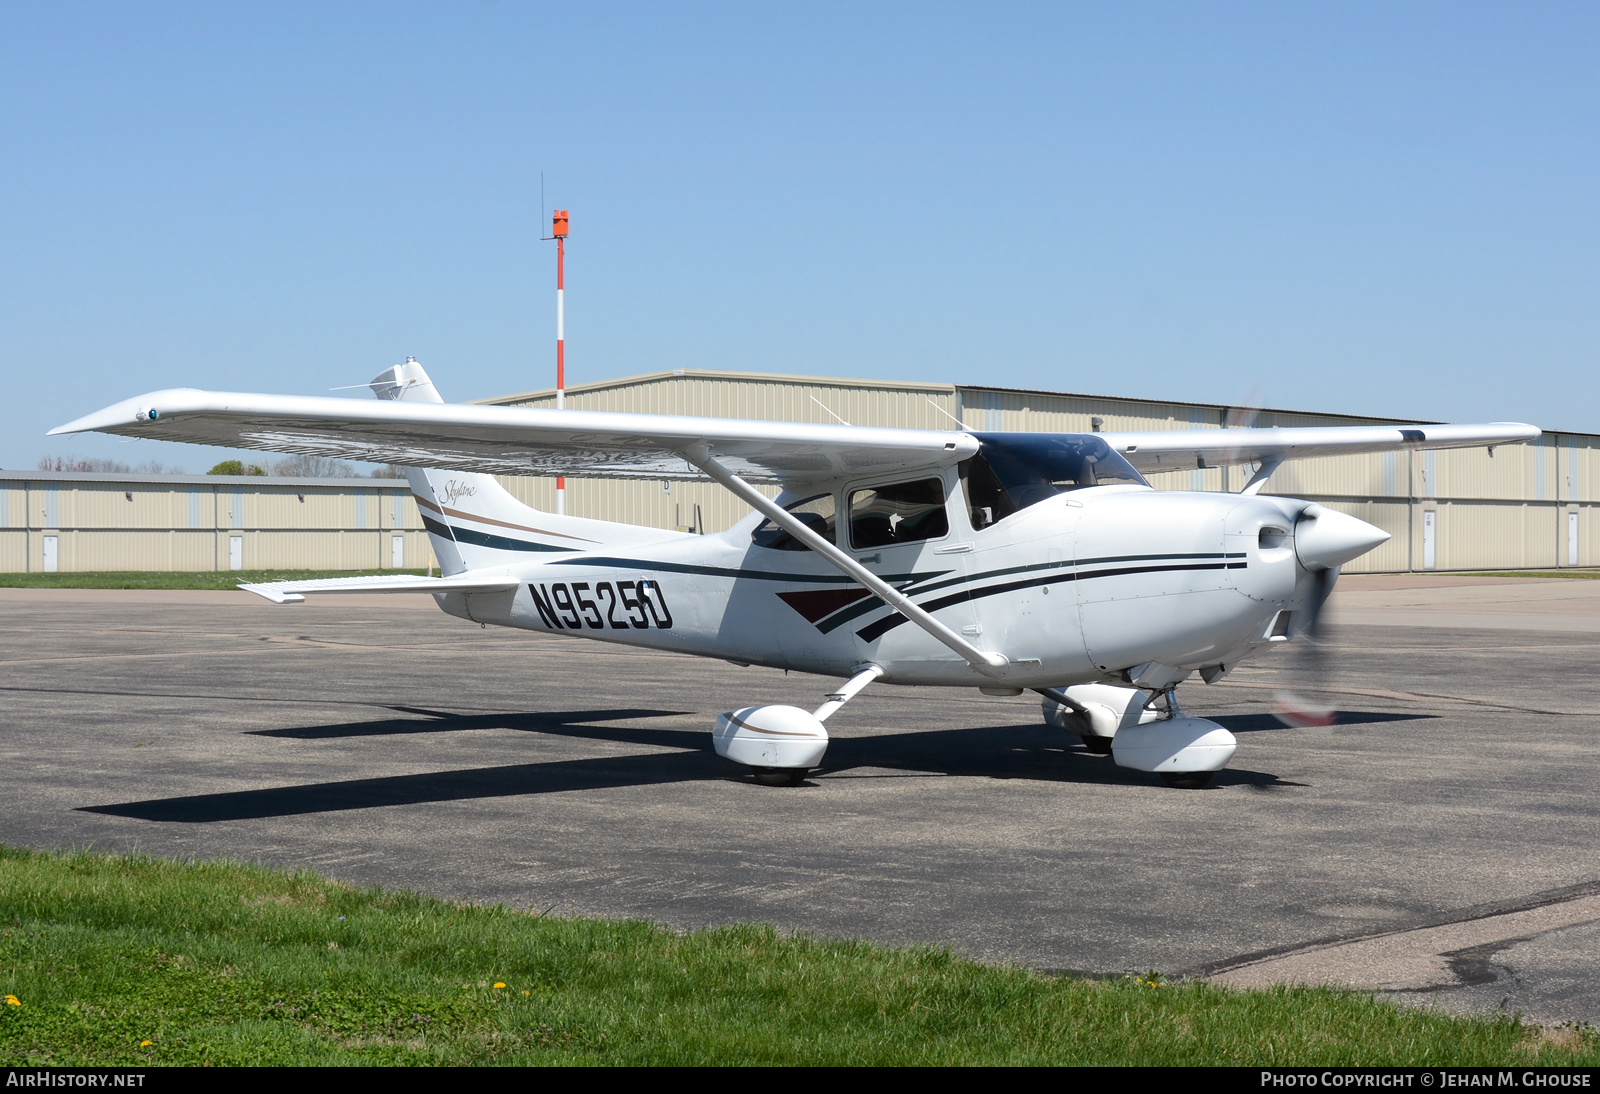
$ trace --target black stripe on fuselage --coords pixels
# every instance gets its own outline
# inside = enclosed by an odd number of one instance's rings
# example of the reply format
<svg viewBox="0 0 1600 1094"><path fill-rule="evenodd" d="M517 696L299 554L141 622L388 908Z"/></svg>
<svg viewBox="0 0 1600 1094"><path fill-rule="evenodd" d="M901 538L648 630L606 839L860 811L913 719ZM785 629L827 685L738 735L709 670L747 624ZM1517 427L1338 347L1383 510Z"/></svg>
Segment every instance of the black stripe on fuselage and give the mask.
<svg viewBox="0 0 1600 1094"><path fill-rule="evenodd" d="M567 560L556 560L552 563L577 566L595 566L667 573L678 573L728 578L738 580L755 580L818 584L858 584L854 578L841 574L824 575L766 571L749 569L688 564L657 562L643 559L586 557ZM911 582L913 587L917 581L937 579L951 572L947 570L932 573L880 575L882 580L893 585L900 582Z"/></svg>
<svg viewBox="0 0 1600 1094"><path fill-rule="evenodd" d="M1053 574L976 589L964 589L957 593L920 604L921 608L930 613L961 603L1028 588L1075 581L1160 572L1244 569L1248 563L1223 561L1202 563L1131 566L1100 570ZM865 641L873 641L909 620L896 612L867 626L855 633Z"/></svg>
<svg viewBox="0 0 1600 1094"><path fill-rule="evenodd" d="M909 587L901 591L918 595L956 586L1013 574L1058 569L1074 568L1111 563L1152 562L1197 559L1231 559L1244 557L1243 553L1216 553L1199 552L1185 554L1181 553L1101 557L1081 560L1060 560L1009 567L958 577L921 586ZM822 633L827 633L851 621L885 606L882 600L874 596L841 609L815 624Z"/></svg>
<svg viewBox="0 0 1600 1094"><path fill-rule="evenodd" d="M424 514L422 518L424 526L430 533L460 543L495 549L523 552L551 552L574 553L578 549L544 544L536 542L489 534L439 522Z"/></svg>

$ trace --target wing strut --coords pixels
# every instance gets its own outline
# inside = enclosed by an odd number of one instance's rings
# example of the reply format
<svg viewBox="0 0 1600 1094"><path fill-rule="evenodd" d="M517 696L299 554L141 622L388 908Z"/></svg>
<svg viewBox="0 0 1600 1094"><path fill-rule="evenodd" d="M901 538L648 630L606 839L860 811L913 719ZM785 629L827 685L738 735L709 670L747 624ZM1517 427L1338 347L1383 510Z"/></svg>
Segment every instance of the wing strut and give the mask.
<svg viewBox="0 0 1600 1094"><path fill-rule="evenodd" d="M914 624L956 653L986 676L999 677L1004 675L1010 662L999 653L987 653L975 647L886 582L725 467L711 455L708 445L701 443L682 450L682 456L825 559L836 568L870 590Z"/></svg>
<svg viewBox="0 0 1600 1094"><path fill-rule="evenodd" d="M1284 456L1266 456L1262 461L1253 476L1241 490L1240 494L1253 496L1259 493L1270 477L1284 461Z"/></svg>

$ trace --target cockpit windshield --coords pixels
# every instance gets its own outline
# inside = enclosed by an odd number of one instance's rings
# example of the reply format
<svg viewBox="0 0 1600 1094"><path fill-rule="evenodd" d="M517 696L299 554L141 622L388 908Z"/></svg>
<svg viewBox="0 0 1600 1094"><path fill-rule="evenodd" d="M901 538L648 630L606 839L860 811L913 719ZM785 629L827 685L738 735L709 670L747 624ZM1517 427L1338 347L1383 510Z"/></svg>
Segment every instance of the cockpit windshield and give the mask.
<svg viewBox="0 0 1600 1094"><path fill-rule="evenodd" d="M1067 491L1102 485L1148 485L1139 473L1101 439L1092 435L1025 433L974 433L981 446L979 453L961 464L961 477L974 529L982 529L1018 511Z"/></svg>

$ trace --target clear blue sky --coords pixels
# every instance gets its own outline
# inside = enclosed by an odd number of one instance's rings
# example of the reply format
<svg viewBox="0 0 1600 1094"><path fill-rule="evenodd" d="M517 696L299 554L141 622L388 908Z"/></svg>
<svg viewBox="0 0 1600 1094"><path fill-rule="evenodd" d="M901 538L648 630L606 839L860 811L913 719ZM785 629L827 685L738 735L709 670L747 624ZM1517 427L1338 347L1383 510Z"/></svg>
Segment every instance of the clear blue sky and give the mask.
<svg viewBox="0 0 1600 1094"><path fill-rule="evenodd" d="M0 349L11 408L0 466L30 468L45 452L210 466L214 452L103 438L44 439L46 429L123 397L172 385L321 395L415 354L453 400L548 386L553 374L553 244L540 243L540 170L551 206L571 208L567 358L571 382L681 366L964 382L1265 405L1464 421L1509 419L1600 432L1600 6L1591 4L695 4L543 6L501 2L425 4L10 3L0 9Z"/></svg>

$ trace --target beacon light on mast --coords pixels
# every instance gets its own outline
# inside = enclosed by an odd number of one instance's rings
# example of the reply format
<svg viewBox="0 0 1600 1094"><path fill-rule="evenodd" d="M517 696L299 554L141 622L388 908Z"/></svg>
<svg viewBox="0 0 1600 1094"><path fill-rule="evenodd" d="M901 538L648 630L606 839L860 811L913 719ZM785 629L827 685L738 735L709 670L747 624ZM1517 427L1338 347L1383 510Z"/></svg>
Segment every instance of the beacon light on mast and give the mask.
<svg viewBox="0 0 1600 1094"><path fill-rule="evenodd" d="M555 404L557 410L564 409L564 247L569 231L568 210L557 210L553 212L552 233L558 244L557 293L556 397ZM556 514L565 514L565 476L558 476L556 482Z"/></svg>

